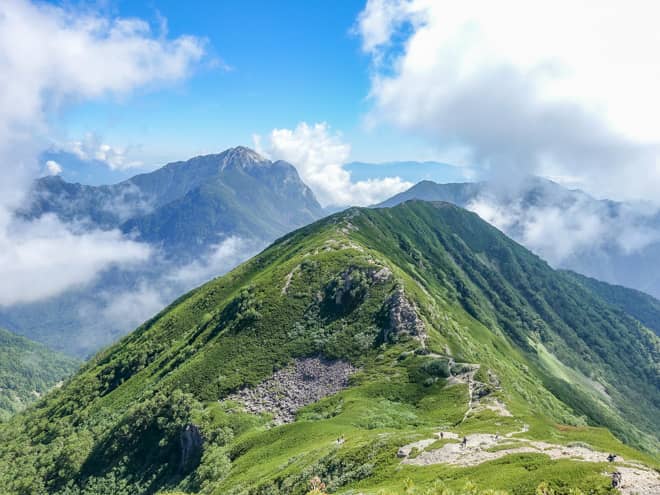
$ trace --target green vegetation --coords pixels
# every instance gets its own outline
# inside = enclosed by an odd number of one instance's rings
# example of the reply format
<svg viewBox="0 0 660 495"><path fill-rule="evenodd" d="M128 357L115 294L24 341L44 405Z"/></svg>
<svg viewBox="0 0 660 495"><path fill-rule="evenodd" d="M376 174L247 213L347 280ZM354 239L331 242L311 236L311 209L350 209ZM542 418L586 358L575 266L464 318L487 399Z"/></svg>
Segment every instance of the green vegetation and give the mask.
<svg viewBox="0 0 660 495"><path fill-rule="evenodd" d="M54 386L74 372L78 365L76 360L56 353L39 344L32 342L0 328L0 421L6 420L10 415L25 408L26 405L36 400Z"/></svg>
<svg viewBox="0 0 660 495"><path fill-rule="evenodd" d="M351 209L289 234L239 268L187 294L112 347L94 357L72 380L0 429L0 483L9 494L149 494L161 491L226 495L251 494L360 493L479 494L501 489L512 495L545 494L612 493L604 462L580 462L568 458L552 459L542 453L513 454L476 465L403 465L397 454L403 445L431 438L440 428L460 436L478 433L510 435L562 445L583 443L600 452L614 452L658 469L658 338L640 323L612 306L565 274L556 271L473 214L444 203L409 202L391 209ZM275 426L269 413L251 414L227 396L243 387L257 385L298 358L313 356L348 361L358 369L344 390L299 409L296 422ZM194 425L204 439L202 448L184 454L182 434ZM505 404L510 416L474 404L475 389ZM324 486L309 487L316 476Z"/></svg>
<svg viewBox="0 0 660 495"><path fill-rule="evenodd" d="M656 335L660 335L660 301L645 293L637 290L617 285L613 285L588 277L572 272L566 272L566 274L572 277L593 292L597 294L610 304L629 314L654 331Z"/></svg>

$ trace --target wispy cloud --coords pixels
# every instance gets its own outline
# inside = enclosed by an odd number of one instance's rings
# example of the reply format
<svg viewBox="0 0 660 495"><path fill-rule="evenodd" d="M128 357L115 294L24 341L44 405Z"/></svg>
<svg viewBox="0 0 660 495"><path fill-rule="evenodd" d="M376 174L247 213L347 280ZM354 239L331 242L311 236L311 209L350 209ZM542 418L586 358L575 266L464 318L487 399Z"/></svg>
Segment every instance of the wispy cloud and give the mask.
<svg viewBox="0 0 660 495"><path fill-rule="evenodd" d="M108 144L102 141L100 137L92 133L87 133L82 140L77 140L68 142L61 145L56 145L55 148L59 150L71 153L81 160L90 161L95 161L104 164L113 170L124 170L143 166L143 161L130 159L131 147L121 147Z"/></svg>
<svg viewBox="0 0 660 495"><path fill-rule="evenodd" d="M178 267L166 276L166 280L181 288L190 289L226 272L258 252L265 247L263 242L235 236L231 236L216 245L212 246L206 254L199 259L185 265Z"/></svg>

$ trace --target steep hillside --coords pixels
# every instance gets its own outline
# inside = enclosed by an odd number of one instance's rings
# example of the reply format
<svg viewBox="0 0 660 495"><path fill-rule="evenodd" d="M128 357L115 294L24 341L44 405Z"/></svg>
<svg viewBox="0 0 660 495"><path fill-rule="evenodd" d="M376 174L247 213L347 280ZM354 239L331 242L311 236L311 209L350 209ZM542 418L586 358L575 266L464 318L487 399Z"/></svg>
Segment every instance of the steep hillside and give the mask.
<svg viewBox="0 0 660 495"><path fill-rule="evenodd" d="M493 182L439 184L429 181L422 181L408 190L396 195L377 206L390 207L412 199L431 201L447 201L475 212L516 240L557 267L572 270L609 283L634 288L660 298L660 274L656 268L660 262L660 211L654 205L611 201L606 199L597 199L579 190L571 190L551 181L536 177L520 180Z"/></svg>
<svg viewBox="0 0 660 495"><path fill-rule="evenodd" d="M611 474L615 469L624 475L624 493L657 493L660 483L657 433L660 429L657 336L564 273L555 270L473 214L449 204L416 201L388 209L350 209L289 234L239 268L187 294L111 348L99 354L65 386L0 430L0 482L8 493L139 494L175 489L190 493L237 494L303 494L317 475L332 494L447 493L473 482L472 494L493 487L513 494L546 493L612 493ZM611 451L619 456L613 465L605 459Z"/></svg>
<svg viewBox="0 0 660 495"><path fill-rule="evenodd" d="M244 147L236 147L217 154L196 157L187 161L171 163L159 169L110 186L90 186L67 183L57 176L39 179L21 215L33 219L50 213L80 229L116 229L151 248L152 255L148 262L102 273L90 286L74 289L48 300L0 308L0 325L57 350L81 357L86 357L113 342L151 314L159 301L164 305L212 276L222 273L254 254L278 237L323 216L324 212L311 191L302 181L291 164L281 161L273 162ZM131 314L117 319L115 309L116 301L141 299L152 303L143 311L140 303L133 304ZM200 273L192 279L185 273Z"/></svg>
<svg viewBox="0 0 660 495"><path fill-rule="evenodd" d="M140 240L164 245L169 255L190 257L231 234L267 240L271 240L297 227L310 223L323 215L323 211L311 191L300 179L294 167L283 161L271 162L260 157L253 152L238 150L244 153L199 157L183 164L170 165L152 174L170 172L166 178L150 177L148 183L143 176L134 177L130 182L159 200L154 212L127 221L121 227L126 233L137 232ZM197 172L204 167L221 168L214 174L204 170ZM190 184L181 176L183 171L196 181Z"/></svg>
<svg viewBox="0 0 660 495"><path fill-rule="evenodd" d="M604 282L572 272L567 272L569 276L572 276L590 290L597 294L607 302L632 316L654 331L656 335L660 335L660 301L645 293L632 289L626 287L608 284Z"/></svg>
<svg viewBox="0 0 660 495"><path fill-rule="evenodd" d="M6 420L11 414L23 409L29 404L35 401L50 389L75 371L79 365L77 361L49 350L43 346L0 329L0 421Z"/></svg>

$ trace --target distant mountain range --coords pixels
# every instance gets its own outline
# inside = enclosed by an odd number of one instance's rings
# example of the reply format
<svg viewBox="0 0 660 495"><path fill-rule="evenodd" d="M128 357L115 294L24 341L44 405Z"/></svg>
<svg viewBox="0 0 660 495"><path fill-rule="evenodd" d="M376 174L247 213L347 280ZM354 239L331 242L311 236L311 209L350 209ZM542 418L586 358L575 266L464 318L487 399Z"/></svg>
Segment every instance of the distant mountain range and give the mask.
<svg viewBox="0 0 660 495"><path fill-rule="evenodd" d="M389 177L398 177L404 181L415 183L425 180L429 180L440 183L459 182L465 179L465 170L459 167L444 163L431 161L394 161L390 162L368 163L370 162L350 162L345 164L343 168L350 172L352 181L366 181L377 178L383 179Z"/></svg>
<svg viewBox="0 0 660 495"><path fill-rule="evenodd" d="M301 180L295 168L287 162L267 160L249 148L237 147L218 154L199 156L184 162L174 162L152 172L139 175L114 185L104 186L90 186L68 183L57 176L45 177L37 181L29 206L21 213L27 217L38 217L47 213L53 213L63 220L88 222L103 228L117 228L141 241L158 244L163 247L167 256L195 257L210 246L232 235L244 236L267 241L323 216L324 212L311 191Z"/></svg>
<svg viewBox="0 0 660 495"><path fill-rule="evenodd" d="M636 204L597 199L579 190L571 190L549 180L534 177L508 184L489 182L440 184L425 180L376 206L389 207L411 199L434 201L447 201L475 212L510 236L547 260L556 267L569 269L606 282L633 288L660 297L660 222L660 215L655 207L645 204Z"/></svg>
<svg viewBox="0 0 660 495"><path fill-rule="evenodd" d="M131 238L152 246L155 252L148 265L128 270L113 269L103 274L93 286L71 291L47 301L0 308L0 324L15 332L45 343L54 348L79 356L84 356L111 342L182 293L196 285L231 268L279 236L322 217L325 213L311 190L303 183L294 167L285 161L269 161L247 147L236 147L217 154L196 157L184 162L170 163L155 171L139 175L114 185L93 186L69 183L56 176L38 179L26 206L18 213L28 220L52 213L63 221L74 223L82 229L118 229ZM134 310L124 308L120 318L110 318L107 310L112 307L114 296L129 299L124 306ZM142 304L140 298L153 304Z"/></svg>

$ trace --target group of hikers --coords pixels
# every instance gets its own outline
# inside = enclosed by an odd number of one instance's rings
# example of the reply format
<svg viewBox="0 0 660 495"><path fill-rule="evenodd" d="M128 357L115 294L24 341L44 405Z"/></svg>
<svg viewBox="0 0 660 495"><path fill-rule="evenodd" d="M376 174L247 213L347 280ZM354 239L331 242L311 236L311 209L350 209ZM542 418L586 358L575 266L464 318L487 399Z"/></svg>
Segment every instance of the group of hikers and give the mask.
<svg viewBox="0 0 660 495"><path fill-rule="evenodd" d="M467 438L468 437L464 436L461 442L461 447L464 448L467 446ZM440 438L441 440L444 439L444 432L440 432Z"/></svg>
<svg viewBox="0 0 660 495"><path fill-rule="evenodd" d="M612 474L612 479L611 483L613 488L618 488L622 486L622 474L618 471L614 471ZM617 456L616 454L610 453L607 457L608 462L612 463L616 460ZM461 448L465 449L467 446L467 436L464 436L461 442L460 441ZM344 441L344 437L343 435L337 439L337 444L342 444ZM441 440L444 439L444 432L440 432L439 437ZM499 440L499 433L493 436L495 440Z"/></svg>
<svg viewBox="0 0 660 495"><path fill-rule="evenodd" d="M618 488L622 486L622 474L618 471L614 471L612 474L612 478L611 485L612 483L612 488ZM617 456L616 454L610 453L607 458L608 462L612 463L616 460Z"/></svg>

